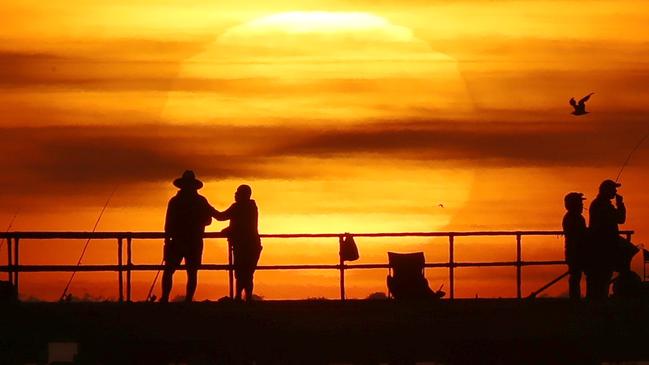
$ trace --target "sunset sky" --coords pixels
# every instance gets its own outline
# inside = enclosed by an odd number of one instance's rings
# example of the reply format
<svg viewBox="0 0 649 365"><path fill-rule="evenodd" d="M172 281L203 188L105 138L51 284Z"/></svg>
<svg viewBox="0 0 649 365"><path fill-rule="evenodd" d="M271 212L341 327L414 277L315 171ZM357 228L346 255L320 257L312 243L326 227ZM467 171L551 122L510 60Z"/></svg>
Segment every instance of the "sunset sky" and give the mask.
<svg viewBox="0 0 649 365"><path fill-rule="evenodd" d="M564 195L571 191L585 192L589 206L602 179L615 178L628 154L649 129L649 3L640 1L420 1L283 1L131 0L1 1L2 26L0 31L0 226L3 231L16 214L12 230L90 230L110 193L116 191L97 229L107 231L162 231L167 200L176 192L171 182L189 168L206 184L201 191L218 210L228 207L238 184L249 183L260 208L261 233L306 233L560 229ZM338 272L257 272L257 293L267 298L337 297ZM649 240L649 140L636 151L620 178L629 214L625 229L636 230L636 243ZM260 264L337 263L337 240L266 240ZM457 270L457 296L514 296L514 269ZM423 239L358 240L362 263L386 262L386 252L424 250L429 261L448 261L446 241ZM26 241L21 246L22 264L75 264L84 242ZM513 260L514 238L458 241L457 260ZM22 295L56 300L70 274L21 274ZM79 274L70 290L76 295L116 296L115 274ZM385 270L349 272L347 280L349 296L359 298L385 289ZM562 259L563 239L553 237L529 240L522 253L525 259ZM226 274L200 273L197 299L216 299L226 294ZM84 263L115 263L114 242L92 241ZM564 268L524 269L526 294L558 275ZM135 263L159 263L162 242L135 242ZM203 262L225 263L224 241L208 241ZM567 100L594 92L585 117L573 117ZM155 273L135 274L135 294L142 300ZM427 270L430 286L448 285L447 270ZM183 294L185 273L177 273L173 295ZM557 296L567 290L563 283L549 293ZM218 231L225 225L216 221L207 230ZM3 246L0 264L7 263Z"/></svg>

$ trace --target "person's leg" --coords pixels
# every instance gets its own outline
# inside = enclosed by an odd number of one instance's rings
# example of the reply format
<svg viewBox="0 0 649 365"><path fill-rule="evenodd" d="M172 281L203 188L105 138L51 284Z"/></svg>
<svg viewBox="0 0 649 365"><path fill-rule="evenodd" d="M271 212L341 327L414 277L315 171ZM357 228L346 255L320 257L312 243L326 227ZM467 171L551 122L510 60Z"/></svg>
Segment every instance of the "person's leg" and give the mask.
<svg viewBox="0 0 649 365"><path fill-rule="evenodd" d="M254 268L247 267L246 269L244 283L244 289L245 293L246 301L252 301L253 289L253 276Z"/></svg>
<svg viewBox="0 0 649 365"><path fill-rule="evenodd" d="M593 277L592 272L588 271L590 272L586 272L586 298L588 299L592 299L594 286L593 285Z"/></svg>
<svg viewBox="0 0 649 365"><path fill-rule="evenodd" d="M234 299L238 301L242 300L242 293L245 287L244 282L244 278L245 274L243 272L241 255L235 251L234 256L234 265L235 287L235 297Z"/></svg>
<svg viewBox="0 0 649 365"><path fill-rule="evenodd" d="M592 300L600 301L601 300L605 300L608 296L609 286L609 282L612 274L610 271L598 270L591 273L587 276L587 297Z"/></svg>
<svg viewBox="0 0 649 365"><path fill-rule="evenodd" d="M193 299L196 290L197 284L197 270L192 268L193 269L187 269L187 279L186 292L185 301L190 303Z"/></svg>
<svg viewBox="0 0 649 365"><path fill-rule="evenodd" d="M601 298L604 299L610 298L609 297L610 283L613 275L612 271L608 270L608 271L603 272L603 275L601 285L602 285L601 290Z"/></svg>
<svg viewBox="0 0 649 365"><path fill-rule="evenodd" d="M242 292L244 291L244 287L242 270L238 268L235 268L235 300L239 301L242 300Z"/></svg>
<svg viewBox="0 0 649 365"><path fill-rule="evenodd" d="M246 299L247 301L251 301L253 298L253 291L254 285L252 275L251 276L248 285L246 288Z"/></svg>
<svg viewBox="0 0 649 365"><path fill-rule="evenodd" d="M574 267L570 267L569 270L570 274L569 275L569 298L573 300L579 300L581 297L581 291L580 284L582 275L580 270Z"/></svg>
<svg viewBox="0 0 649 365"><path fill-rule="evenodd" d="M587 283L587 292L586 296L588 300L594 301L601 300L603 296L602 293L603 281L602 279L604 275L601 270L593 270L588 272L586 277Z"/></svg>
<svg viewBox="0 0 649 365"><path fill-rule="evenodd" d="M191 244L188 248L185 258L185 262L187 269L187 280L185 300L187 302L192 302L197 286L197 278L198 270L202 262L202 253L203 245L202 240L199 242L191 242Z"/></svg>
<svg viewBox="0 0 649 365"><path fill-rule="evenodd" d="M169 301L169 296L172 289L173 279L173 275L179 264L182 258L179 254L177 247L170 245L166 244L164 248L164 259L165 265L162 278L162 294L159 302L165 303Z"/></svg>
<svg viewBox="0 0 649 365"><path fill-rule="evenodd" d="M596 271L593 275L593 294L591 299L596 300L602 300L604 297L602 288L606 287L606 285L602 279L605 275L600 271Z"/></svg>
<svg viewBox="0 0 649 365"><path fill-rule="evenodd" d="M250 259L246 268L247 269L246 284L245 288L246 292L246 301L251 301L252 300L254 284L254 273L256 269L258 263L259 257L260 259L261 248L255 248L253 252L251 252Z"/></svg>
<svg viewBox="0 0 649 365"><path fill-rule="evenodd" d="M172 287L172 280L175 269L168 265L164 270L162 278L162 294L159 302L167 303L169 301L169 297Z"/></svg>

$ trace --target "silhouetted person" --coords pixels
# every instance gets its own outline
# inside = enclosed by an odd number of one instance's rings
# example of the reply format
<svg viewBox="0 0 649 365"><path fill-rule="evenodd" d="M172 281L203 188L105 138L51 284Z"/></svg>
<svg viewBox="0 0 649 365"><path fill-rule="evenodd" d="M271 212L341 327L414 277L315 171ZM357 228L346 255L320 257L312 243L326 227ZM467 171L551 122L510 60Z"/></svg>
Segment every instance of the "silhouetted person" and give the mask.
<svg viewBox="0 0 649 365"><path fill-rule="evenodd" d="M251 199L252 189L247 185L240 185L237 189L234 196L235 202L226 210L222 212L216 212L213 217L220 221L230 220L229 226L223 230L228 238L228 242L233 251L234 259L234 266L236 282L236 295L235 299L241 300L244 290L247 301L251 301L253 293L253 277L260 255L262 248L261 242L258 231L258 210L255 201Z"/></svg>
<svg viewBox="0 0 649 365"><path fill-rule="evenodd" d="M565 257L569 270L569 297L574 300L579 300L581 297L581 290L580 285L582 274L585 268L585 259L587 239L587 229L584 217L582 215L584 206L583 203L584 198L582 193L571 192L564 197L564 204L567 211L563 218L562 224L565 240Z"/></svg>
<svg viewBox="0 0 649 365"><path fill-rule="evenodd" d="M589 209L589 226L591 246L591 258L587 274L587 297L594 299L600 299L607 298L614 265L613 259L619 239L619 231L618 224L624 223L626 219L626 210L622 196L617 194L617 188L622 185L611 180L605 180L600 184L598 196L592 202ZM615 206L610 202L614 197L616 202Z"/></svg>
<svg viewBox="0 0 649 365"><path fill-rule="evenodd" d="M594 93L591 93L584 97L577 103L574 98L571 98L569 102L571 106L572 106L574 110L571 114L575 115L576 116L584 115L588 113L586 110L586 106L585 104Z"/></svg>
<svg viewBox="0 0 649 365"><path fill-rule="evenodd" d="M175 180L173 184L180 189L175 196L170 199L167 210L165 224L165 237L164 255L165 267L162 279L162 291L161 302L168 302L172 286L172 277L184 257L187 273L187 283L185 301L192 301L197 285L197 272L202 260L203 238L205 227L210 224L215 210L208 202L206 198L198 194L197 190L204 186L202 182L196 179L193 171L188 170L183 173L182 177Z"/></svg>

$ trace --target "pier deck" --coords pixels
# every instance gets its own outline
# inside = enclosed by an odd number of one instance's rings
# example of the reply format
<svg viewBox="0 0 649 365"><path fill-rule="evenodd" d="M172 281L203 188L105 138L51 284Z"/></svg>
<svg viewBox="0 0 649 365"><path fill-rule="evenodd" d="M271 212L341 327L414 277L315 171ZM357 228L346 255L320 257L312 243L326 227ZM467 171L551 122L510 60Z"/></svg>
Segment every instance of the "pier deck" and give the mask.
<svg viewBox="0 0 649 365"><path fill-rule="evenodd" d="M604 303L574 303L567 300L542 298L531 301L496 299L459 300L422 303L398 303L391 300L356 301L265 301L248 304L228 302L170 303L23 303L1 306L0 363L46 362L48 342L75 342L79 344L78 362L83 363L241 363L252 359L258 364L323 364L334 362L373 364L401 361L436 361L458 364L497 363L505 364L594 363L604 361L649 360L649 302L628 302L612 300Z"/></svg>

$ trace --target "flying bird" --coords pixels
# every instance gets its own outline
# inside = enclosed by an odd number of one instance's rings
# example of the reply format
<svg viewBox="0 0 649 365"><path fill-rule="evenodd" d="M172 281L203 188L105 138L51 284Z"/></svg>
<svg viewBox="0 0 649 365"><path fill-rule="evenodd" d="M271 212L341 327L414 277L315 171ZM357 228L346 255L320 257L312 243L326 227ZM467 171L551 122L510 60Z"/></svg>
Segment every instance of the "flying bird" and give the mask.
<svg viewBox="0 0 649 365"><path fill-rule="evenodd" d="M439 207L444 208L444 205L442 204L438 204Z"/></svg>
<svg viewBox="0 0 649 365"><path fill-rule="evenodd" d="M575 101L574 97L570 99L569 103L574 108L574 112L570 113L576 116L584 115L588 113L586 110L586 106L585 104L594 93L591 93L581 99L578 103Z"/></svg>

